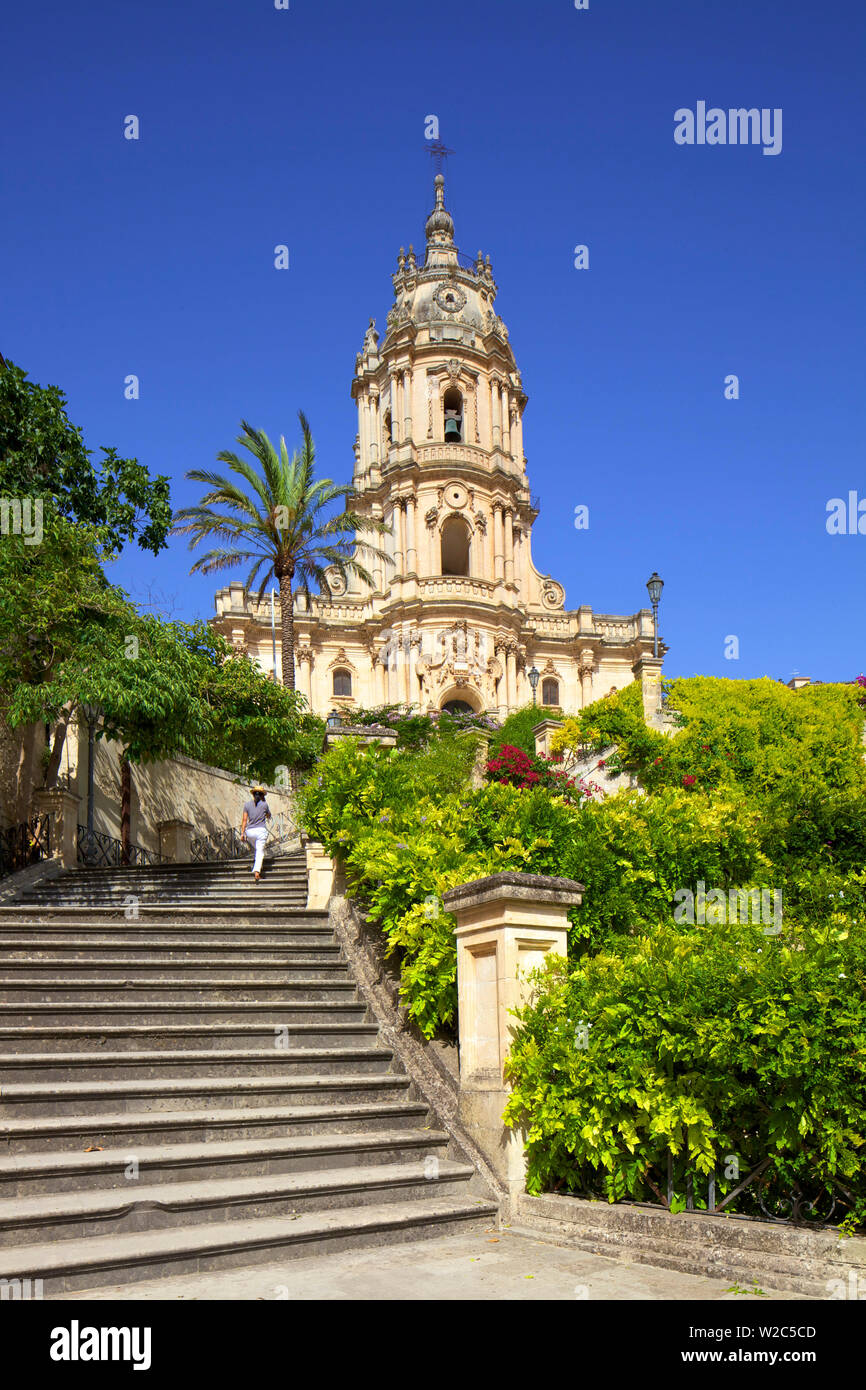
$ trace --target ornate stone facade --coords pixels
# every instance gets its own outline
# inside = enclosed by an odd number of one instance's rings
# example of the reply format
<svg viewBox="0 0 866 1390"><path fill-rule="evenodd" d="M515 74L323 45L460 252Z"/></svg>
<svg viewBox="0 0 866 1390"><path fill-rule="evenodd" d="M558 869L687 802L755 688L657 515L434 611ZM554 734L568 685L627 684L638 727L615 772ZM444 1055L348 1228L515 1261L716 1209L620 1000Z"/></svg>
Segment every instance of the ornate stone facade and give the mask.
<svg viewBox="0 0 866 1390"><path fill-rule="evenodd" d="M357 511L384 520L389 529L383 545L392 563L370 560L374 591L356 582L307 608L301 595L295 601L296 679L317 712L394 702L427 711L457 702L502 716L532 700L528 672L534 665L541 674L537 703L576 709L633 680L635 663L652 652L652 612L647 608L629 616L595 614L588 606L566 611L563 585L535 569L530 536L538 511L529 490L523 444L523 414L527 400L505 325L493 310L497 291L489 256L470 263L455 248L453 222L444 204L444 178L437 174L423 267L401 248L393 281L395 298L382 342L371 319L356 361L352 392L359 413L353 480ZM215 626L273 670L270 604L245 595L239 582L217 592ZM277 672L280 666L279 615L277 610Z"/></svg>

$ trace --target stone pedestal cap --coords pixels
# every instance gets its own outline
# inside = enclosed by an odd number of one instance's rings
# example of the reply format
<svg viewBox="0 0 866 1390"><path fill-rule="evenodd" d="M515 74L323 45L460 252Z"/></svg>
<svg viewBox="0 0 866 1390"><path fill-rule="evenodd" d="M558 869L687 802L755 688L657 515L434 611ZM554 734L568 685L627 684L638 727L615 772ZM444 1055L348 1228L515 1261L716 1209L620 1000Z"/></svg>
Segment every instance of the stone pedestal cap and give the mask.
<svg viewBox="0 0 866 1390"><path fill-rule="evenodd" d="M473 880L445 892L442 901L447 911L454 912L502 899L533 901L537 903L556 904L566 907L577 906L581 904L585 886L575 880L544 875L509 871Z"/></svg>

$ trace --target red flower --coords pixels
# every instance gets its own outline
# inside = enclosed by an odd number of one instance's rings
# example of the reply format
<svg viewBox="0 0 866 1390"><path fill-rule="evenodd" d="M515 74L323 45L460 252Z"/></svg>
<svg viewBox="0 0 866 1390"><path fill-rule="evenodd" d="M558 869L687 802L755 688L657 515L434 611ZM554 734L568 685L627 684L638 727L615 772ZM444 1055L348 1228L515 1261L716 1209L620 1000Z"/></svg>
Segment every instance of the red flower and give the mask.
<svg viewBox="0 0 866 1390"><path fill-rule="evenodd" d="M689 774L682 777L682 785L685 787L689 787L694 785L696 781L696 776Z"/></svg>
<svg viewBox="0 0 866 1390"><path fill-rule="evenodd" d="M606 764L606 760L599 760L597 764L598 769L604 768Z"/></svg>
<svg viewBox="0 0 866 1390"><path fill-rule="evenodd" d="M657 757L654 761L654 766L657 766L661 764L663 760L662 757Z"/></svg>

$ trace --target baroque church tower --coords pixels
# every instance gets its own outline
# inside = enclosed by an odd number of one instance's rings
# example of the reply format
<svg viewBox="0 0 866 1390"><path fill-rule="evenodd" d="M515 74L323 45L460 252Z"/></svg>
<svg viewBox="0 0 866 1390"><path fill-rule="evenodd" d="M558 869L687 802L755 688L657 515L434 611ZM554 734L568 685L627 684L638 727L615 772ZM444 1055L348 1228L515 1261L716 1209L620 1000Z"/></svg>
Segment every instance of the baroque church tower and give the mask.
<svg viewBox="0 0 866 1390"><path fill-rule="evenodd" d="M444 176L436 174L434 207L427 220L423 263L401 247L393 280L394 300L381 341L372 318L356 358L352 392L359 414L354 449L354 511L385 521L389 533L377 540L392 562L360 558L374 578L374 589L353 580L348 588L333 574L331 598L314 598L310 611L299 594L295 610L297 685L317 712L394 703L424 711L466 707L503 716L533 699L528 674L533 665L539 671L538 704L574 710L629 682L653 647L652 612L646 608L630 616L593 614L589 606L567 611L563 586L535 568L530 537L539 509L528 488L522 419L527 400L506 327L494 309L497 292L489 255L472 260L459 253L444 195ZM271 610L234 583L216 593L216 627L255 656L264 669L273 669ZM276 670L280 669L278 612Z"/></svg>

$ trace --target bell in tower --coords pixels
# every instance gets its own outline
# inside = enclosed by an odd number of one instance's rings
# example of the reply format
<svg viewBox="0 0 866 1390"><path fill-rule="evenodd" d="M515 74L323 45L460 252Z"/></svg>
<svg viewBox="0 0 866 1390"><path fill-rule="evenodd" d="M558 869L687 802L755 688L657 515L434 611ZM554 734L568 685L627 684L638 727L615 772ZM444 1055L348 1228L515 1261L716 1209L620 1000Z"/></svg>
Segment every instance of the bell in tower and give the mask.
<svg viewBox="0 0 866 1390"><path fill-rule="evenodd" d="M460 391L455 388L451 388L445 394L443 402L444 412L444 442L449 443L461 443L463 438L463 403Z"/></svg>

